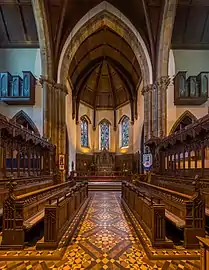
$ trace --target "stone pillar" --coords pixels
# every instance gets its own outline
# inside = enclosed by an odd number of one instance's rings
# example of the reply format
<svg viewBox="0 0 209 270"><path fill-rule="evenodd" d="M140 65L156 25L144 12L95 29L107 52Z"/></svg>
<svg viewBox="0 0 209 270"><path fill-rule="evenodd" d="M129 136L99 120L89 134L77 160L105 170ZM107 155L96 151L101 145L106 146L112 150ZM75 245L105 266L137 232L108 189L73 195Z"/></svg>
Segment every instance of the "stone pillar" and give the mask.
<svg viewBox="0 0 209 270"><path fill-rule="evenodd" d="M142 95L144 96L144 133L145 141L149 140L148 139L149 122L148 107L148 90L146 86L145 86L142 91Z"/></svg>
<svg viewBox="0 0 209 270"><path fill-rule="evenodd" d="M160 78L156 83L158 95L158 137L162 138L163 137L167 135L167 93L166 91L168 87L170 80L168 76L164 76Z"/></svg>

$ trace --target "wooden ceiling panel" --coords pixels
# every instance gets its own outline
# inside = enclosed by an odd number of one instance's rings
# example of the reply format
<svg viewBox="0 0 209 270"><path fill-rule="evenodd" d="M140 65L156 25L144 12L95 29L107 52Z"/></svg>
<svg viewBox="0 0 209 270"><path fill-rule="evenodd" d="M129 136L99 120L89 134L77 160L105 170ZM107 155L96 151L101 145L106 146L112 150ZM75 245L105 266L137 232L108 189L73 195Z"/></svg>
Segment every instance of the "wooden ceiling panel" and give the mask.
<svg viewBox="0 0 209 270"><path fill-rule="evenodd" d="M0 28L1 32L0 37L0 47L5 48L14 48L35 47L35 48L39 46L37 31L31 0L23 0L19 1L13 0L0 0Z"/></svg>
<svg viewBox="0 0 209 270"><path fill-rule="evenodd" d="M177 49L209 49L209 21L208 23L209 17L209 0L179 0L177 8L176 15L173 32L172 41L172 48Z"/></svg>
<svg viewBox="0 0 209 270"><path fill-rule="evenodd" d="M12 5L3 5L2 8L3 15L6 22L7 32L8 30L10 41L13 42L18 42L19 40L23 40L25 39L22 19L21 18L18 6Z"/></svg>
<svg viewBox="0 0 209 270"><path fill-rule="evenodd" d="M24 20L26 31L27 38L28 42L32 41L33 42L37 42L38 38L37 29L36 30L36 25L35 23L31 23L31 21L35 22L35 20L32 6L26 5L21 7Z"/></svg>
<svg viewBox="0 0 209 270"><path fill-rule="evenodd" d="M205 23L204 31L202 37L202 42L204 43L208 43L209 45L209 7L208 10L208 15L206 20Z"/></svg>
<svg viewBox="0 0 209 270"><path fill-rule="evenodd" d="M203 7L197 7L193 8L190 8L189 13L189 15L187 19L185 30L184 39L187 43L191 43L196 44L200 42L201 42L202 33L204 32L205 22L205 21L207 18L207 16L208 10Z"/></svg>

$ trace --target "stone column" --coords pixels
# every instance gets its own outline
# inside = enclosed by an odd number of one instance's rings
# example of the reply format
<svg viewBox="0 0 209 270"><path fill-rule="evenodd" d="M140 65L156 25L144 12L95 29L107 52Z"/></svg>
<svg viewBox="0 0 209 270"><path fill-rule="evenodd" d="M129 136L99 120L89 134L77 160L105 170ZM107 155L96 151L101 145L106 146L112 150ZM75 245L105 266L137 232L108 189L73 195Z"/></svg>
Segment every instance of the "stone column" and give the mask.
<svg viewBox="0 0 209 270"><path fill-rule="evenodd" d="M149 127L149 122L148 107L149 98L148 97L148 90L147 86L145 86L142 91L142 95L144 96L144 133L145 141L149 140L148 139Z"/></svg>
<svg viewBox="0 0 209 270"><path fill-rule="evenodd" d="M152 91L152 126L153 136L158 136L158 97L157 88L155 84L153 84Z"/></svg>
<svg viewBox="0 0 209 270"><path fill-rule="evenodd" d="M167 135L167 93L166 93L170 80L168 76L163 76L156 82L158 95L158 137L162 138L163 137Z"/></svg>

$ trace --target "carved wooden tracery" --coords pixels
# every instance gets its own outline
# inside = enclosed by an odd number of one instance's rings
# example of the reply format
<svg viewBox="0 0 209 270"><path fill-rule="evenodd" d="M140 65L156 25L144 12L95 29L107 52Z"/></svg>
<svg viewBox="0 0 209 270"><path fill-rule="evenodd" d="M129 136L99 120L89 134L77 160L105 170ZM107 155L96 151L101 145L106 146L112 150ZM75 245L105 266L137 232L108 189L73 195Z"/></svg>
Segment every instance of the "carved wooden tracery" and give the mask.
<svg viewBox="0 0 209 270"><path fill-rule="evenodd" d="M154 156L154 164L153 168L156 172L160 173L164 173L174 175L183 175L185 176L194 175L194 173L199 174L203 176L209 175L209 165L208 161L209 147L209 114L199 119L191 124L161 140L155 137L151 138L146 144L149 145Z"/></svg>
<svg viewBox="0 0 209 270"><path fill-rule="evenodd" d="M15 177L37 175L48 175L52 173L54 167L54 159L56 151L56 147L47 140L45 138L41 138L39 134L34 134L34 132L11 120L4 116L5 115L0 114L0 159L1 177L5 178L14 176Z"/></svg>

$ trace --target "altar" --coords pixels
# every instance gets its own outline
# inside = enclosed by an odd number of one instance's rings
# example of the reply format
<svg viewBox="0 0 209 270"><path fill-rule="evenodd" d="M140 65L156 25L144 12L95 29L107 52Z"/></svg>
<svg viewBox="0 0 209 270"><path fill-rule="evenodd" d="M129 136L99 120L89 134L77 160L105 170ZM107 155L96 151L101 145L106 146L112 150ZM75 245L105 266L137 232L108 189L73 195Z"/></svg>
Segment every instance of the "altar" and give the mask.
<svg viewBox="0 0 209 270"><path fill-rule="evenodd" d="M96 171L105 172L110 172L115 170L115 153L110 152L104 148L101 152L95 152L93 157L95 168Z"/></svg>

